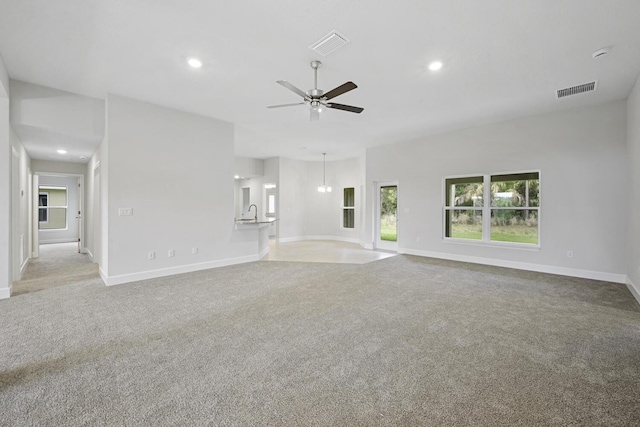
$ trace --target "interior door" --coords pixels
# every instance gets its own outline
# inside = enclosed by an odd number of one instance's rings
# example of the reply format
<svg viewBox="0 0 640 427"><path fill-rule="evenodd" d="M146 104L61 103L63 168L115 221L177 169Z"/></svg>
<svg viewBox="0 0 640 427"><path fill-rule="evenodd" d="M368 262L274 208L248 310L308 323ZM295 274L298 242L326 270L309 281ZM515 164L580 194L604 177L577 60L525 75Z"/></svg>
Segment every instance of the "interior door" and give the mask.
<svg viewBox="0 0 640 427"><path fill-rule="evenodd" d="M381 182L376 185L376 248L386 250L397 251L398 247L397 241L398 235L398 182Z"/></svg>

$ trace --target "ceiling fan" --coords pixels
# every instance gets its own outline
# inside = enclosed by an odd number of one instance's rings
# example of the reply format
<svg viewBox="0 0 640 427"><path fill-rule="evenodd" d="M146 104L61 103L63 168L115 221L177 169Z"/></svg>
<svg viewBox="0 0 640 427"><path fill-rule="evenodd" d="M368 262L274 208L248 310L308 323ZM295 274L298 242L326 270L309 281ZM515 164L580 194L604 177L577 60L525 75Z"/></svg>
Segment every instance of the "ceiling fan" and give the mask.
<svg viewBox="0 0 640 427"><path fill-rule="evenodd" d="M268 106L267 108L276 108L301 105L310 105L310 120L313 121L319 120L322 109L324 107L346 111L354 113L361 113L364 109L360 107L334 103L328 101L340 95L357 88L356 84L350 81L343 84L325 93L317 88L317 70L322 65L320 61L314 60L309 64L314 71L314 88L305 92L285 80L278 80L277 83L297 94L303 98L303 102Z"/></svg>

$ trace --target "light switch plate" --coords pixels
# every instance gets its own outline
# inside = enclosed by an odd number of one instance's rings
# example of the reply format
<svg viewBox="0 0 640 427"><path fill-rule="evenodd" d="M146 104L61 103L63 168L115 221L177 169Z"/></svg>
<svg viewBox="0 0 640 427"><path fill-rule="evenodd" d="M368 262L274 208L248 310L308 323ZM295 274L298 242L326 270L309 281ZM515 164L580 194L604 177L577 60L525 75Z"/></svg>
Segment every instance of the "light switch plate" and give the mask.
<svg viewBox="0 0 640 427"><path fill-rule="evenodd" d="M133 209L131 208L119 208L118 214L120 215L118 216L132 216L133 214Z"/></svg>

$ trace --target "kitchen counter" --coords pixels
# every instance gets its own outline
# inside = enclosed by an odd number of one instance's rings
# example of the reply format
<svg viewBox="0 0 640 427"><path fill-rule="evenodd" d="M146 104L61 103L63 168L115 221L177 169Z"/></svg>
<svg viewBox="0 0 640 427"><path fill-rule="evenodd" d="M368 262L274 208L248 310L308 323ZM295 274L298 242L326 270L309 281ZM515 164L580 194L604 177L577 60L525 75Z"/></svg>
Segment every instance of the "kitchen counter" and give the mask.
<svg viewBox="0 0 640 427"><path fill-rule="evenodd" d="M262 217L264 218L260 218L254 219L255 218L245 219L240 219L236 218L235 221L236 226L239 225L260 225L264 224L267 225L277 221L277 218L272 217L266 218L268 217Z"/></svg>

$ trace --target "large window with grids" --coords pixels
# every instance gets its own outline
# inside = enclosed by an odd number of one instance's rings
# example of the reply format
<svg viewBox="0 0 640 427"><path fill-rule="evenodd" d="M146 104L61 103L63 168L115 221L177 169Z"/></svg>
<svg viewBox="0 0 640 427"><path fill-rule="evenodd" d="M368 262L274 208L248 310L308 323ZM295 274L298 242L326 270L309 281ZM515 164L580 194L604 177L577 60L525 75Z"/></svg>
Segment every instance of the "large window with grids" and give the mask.
<svg viewBox="0 0 640 427"><path fill-rule="evenodd" d="M67 213L68 207L67 187L47 186L39 186L38 211L39 229L65 229L67 226Z"/></svg>
<svg viewBox="0 0 640 427"><path fill-rule="evenodd" d="M481 175L445 178L444 223L444 238L488 242L503 242L539 246L540 172L520 172L489 175Z"/></svg>

